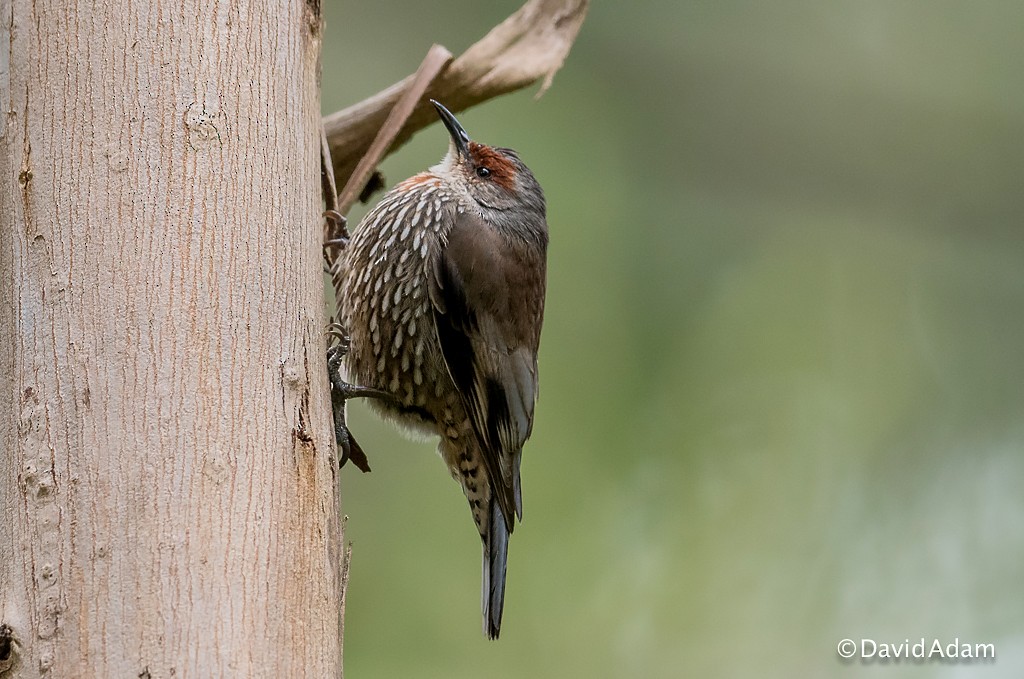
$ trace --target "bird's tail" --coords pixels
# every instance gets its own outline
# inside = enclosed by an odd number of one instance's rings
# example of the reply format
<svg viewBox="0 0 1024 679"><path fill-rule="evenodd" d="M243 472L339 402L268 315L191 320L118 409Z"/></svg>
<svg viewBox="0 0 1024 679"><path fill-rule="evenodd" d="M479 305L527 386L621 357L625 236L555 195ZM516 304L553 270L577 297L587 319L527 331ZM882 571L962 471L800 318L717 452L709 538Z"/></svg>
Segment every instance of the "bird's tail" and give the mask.
<svg viewBox="0 0 1024 679"><path fill-rule="evenodd" d="M502 616L506 575L507 549L509 537L504 517L496 500L492 496L490 503L489 528L483 540L482 595L483 629L489 639L498 639Z"/></svg>

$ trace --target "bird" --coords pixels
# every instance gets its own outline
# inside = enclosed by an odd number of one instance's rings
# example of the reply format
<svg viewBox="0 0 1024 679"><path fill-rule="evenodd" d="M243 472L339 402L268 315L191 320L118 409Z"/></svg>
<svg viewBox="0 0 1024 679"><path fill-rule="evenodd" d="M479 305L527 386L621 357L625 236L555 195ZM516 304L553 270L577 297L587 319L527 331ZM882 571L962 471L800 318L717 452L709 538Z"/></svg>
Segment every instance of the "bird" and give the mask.
<svg viewBox="0 0 1024 679"><path fill-rule="evenodd" d="M515 150L474 142L453 114L439 102L430 100L449 135L448 151L440 163L395 185L364 218L330 267L337 291L337 317L346 337L344 356L334 356L334 366L343 363L345 376L332 372L332 387L339 393L374 396L370 407L411 433L439 437L438 453L465 494L483 546L482 587L483 632L491 640L499 637L504 603L508 541L517 519L522 521L520 471L523 446L532 433L538 389L538 351L544 312L548 239L545 196L539 182ZM355 386L340 386L345 377Z"/></svg>

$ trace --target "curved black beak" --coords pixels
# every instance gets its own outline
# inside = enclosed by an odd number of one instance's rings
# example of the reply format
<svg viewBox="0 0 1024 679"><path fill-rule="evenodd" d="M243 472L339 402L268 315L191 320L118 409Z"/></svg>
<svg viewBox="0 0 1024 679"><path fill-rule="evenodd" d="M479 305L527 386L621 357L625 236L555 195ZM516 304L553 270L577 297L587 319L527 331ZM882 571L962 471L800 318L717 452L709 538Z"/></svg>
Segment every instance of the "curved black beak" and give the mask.
<svg viewBox="0 0 1024 679"><path fill-rule="evenodd" d="M469 154L468 145L470 138L464 129L452 113L445 107L435 100L431 99L430 101L436 109L441 120L449 132L459 155L464 158L468 158Z"/></svg>

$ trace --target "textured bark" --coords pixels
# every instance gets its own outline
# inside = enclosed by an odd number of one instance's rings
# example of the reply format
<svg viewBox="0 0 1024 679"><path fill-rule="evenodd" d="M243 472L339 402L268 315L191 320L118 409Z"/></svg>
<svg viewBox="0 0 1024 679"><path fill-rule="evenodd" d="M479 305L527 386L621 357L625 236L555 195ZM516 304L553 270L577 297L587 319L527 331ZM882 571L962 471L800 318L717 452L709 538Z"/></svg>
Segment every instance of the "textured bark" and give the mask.
<svg viewBox="0 0 1024 679"><path fill-rule="evenodd" d="M0 622L10 625L16 644L11 658L0 657L1 677L329 677L341 674L341 534L324 355L320 236L318 57L321 25L316 2L201 2L3 0L0 4L0 536Z"/></svg>

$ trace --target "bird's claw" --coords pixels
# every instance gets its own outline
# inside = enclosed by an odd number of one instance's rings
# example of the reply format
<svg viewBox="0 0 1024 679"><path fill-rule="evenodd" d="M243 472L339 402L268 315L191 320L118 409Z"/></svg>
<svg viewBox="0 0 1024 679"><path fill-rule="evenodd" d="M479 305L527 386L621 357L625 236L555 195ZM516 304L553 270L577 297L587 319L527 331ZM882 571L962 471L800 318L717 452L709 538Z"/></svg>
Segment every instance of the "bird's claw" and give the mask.
<svg viewBox="0 0 1024 679"><path fill-rule="evenodd" d="M326 209L323 214L324 218L331 222L332 225L339 225L343 227L347 227L347 218L345 217L338 211L333 209Z"/></svg>
<svg viewBox="0 0 1024 679"><path fill-rule="evenodd" d="M328 339L328 367L332 372L336 372L340 375L340 368L341 362L348 351L350 347L350 343L349 336L339 322L332 322L328 326L325 332Z"/></svg>
<svg viewBox="0 0 1024 679"><path fill-rule="evenodd" d="M340 451L339 468L351 460L356 467L365 473L371 471L364 452L350 432L347 426L345 407L352 386L345 381L341 373L342 362L349 349L349 338L340 324L332 322L328 327L326 333L328 340L327 356L328 374L331 387L331 396L335 438Z"/></svg>
<svg viewBox="0 0 1024 679"><path fill-rule="evenodd" d="M350 239L347 229L347 219L336 210L328 209L322 214L327 223L322 244L322 248L324 260L324 273L331 273L334 262L337 257L337 251L342 251L348 246Z"/></svg>
<svg viewBox="0 0 1024 679"><path fill-rule="evenodd" d="M340 247L344 248L349 243L349 235L347 229L347 219L337 211L332 209L324 211L323 216L328 224L323 245L324 249L327 250L332 247Z"/></svg>
<svg viewBox="0 0 1024 679"><path fill-rule="evenodd" d="M349 384L342 376L341 369L343 360L350 348L349 337L340 324L334 322L329 325L326 332L329 340L327 351L328 372L330 383L335 435L340 451L339 467L343 467L350 459L356 467L365 473L371 471L366 455L347 427L345 405L348 400L354 398L367 397L393 401L394 397L389 393L373 388Z"/></svg>

